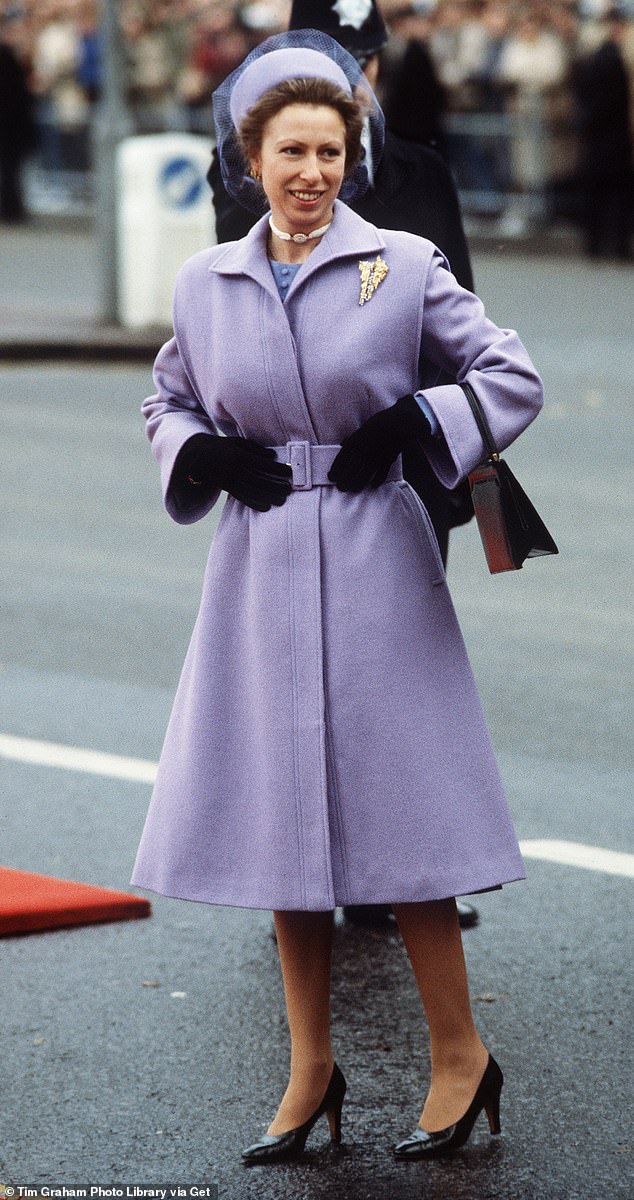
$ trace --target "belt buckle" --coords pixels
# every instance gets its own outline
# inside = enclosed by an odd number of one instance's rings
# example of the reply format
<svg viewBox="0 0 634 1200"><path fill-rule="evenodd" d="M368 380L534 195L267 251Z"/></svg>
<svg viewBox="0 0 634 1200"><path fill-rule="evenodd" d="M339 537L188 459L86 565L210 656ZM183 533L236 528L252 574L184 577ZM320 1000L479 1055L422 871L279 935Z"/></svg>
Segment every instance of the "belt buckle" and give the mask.
<svg viewBox="0 0 634 1200"><path fill-rule="evenodd" d="M293 469L292 484L294 490L310 490L312 486L311 453L311 444L307 441L292 441L287 443L287 464Z"/></svg>

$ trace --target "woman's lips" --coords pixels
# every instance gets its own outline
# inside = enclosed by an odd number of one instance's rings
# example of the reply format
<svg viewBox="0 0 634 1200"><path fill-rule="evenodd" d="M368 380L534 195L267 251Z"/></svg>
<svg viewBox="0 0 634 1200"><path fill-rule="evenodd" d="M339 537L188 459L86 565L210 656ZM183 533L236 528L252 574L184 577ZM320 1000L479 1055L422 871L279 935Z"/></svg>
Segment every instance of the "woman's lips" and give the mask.
<svg viewBox="0 0 634 1200"><path fill-rule="evenodd" d="M297 191L293 190L289 193L295 200L302 204L309 204L313 205L319 202L323 195L323 192Z"/></svg>

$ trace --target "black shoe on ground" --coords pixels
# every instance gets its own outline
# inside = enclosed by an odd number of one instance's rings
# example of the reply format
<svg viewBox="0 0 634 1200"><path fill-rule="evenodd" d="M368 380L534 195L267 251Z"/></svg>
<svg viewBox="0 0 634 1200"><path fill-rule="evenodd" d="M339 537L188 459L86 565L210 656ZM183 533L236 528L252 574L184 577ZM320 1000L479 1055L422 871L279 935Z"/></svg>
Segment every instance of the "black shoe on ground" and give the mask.
<svg viewBox="0 0 634 1200"><path fill-rule="evenodd" d="M343 913L346 921L356 926L379 928L388 928L395 925L395 919L391 907L384 904L374 905L356 905L344 906Z"/></svg>
<svg viewBox="0 0 634 1200"><path fill-rule="evenodd" d="M344 906L343 911L346 921L357 926L387 929L396 923L390 905L360 905ZM460 926L463 929L471 928L479 924L479 916L477 910L471 905L462 900L456 900Z"/></svg>
<svg viewBox="0 0 634 1200"><path fill-rule="evenodd" d="M479 922L479 914L474 906L458 898L456 902L459 920L461 929L467 929L476 926Z"/></svg>

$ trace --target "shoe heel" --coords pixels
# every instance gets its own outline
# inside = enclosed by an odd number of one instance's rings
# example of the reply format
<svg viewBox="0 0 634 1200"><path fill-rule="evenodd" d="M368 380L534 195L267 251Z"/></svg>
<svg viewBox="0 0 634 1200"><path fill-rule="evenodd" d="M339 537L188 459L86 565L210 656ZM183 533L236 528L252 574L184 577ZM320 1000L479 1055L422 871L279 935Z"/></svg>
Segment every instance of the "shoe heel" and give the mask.
<svg viewBox="0 0 634 1200"><path fill-rule="evenodd" d="M331 1140L338 1145L341 1143L341 1126L342 1104L337 1110L328 1110L326 1114L328 1121L331 1134Z"/></svg>
<svg viewBox="0 0 634 1200"><path fill-rule="evenodd" d="M324 1108L329 1124L332 1142L338 1145L341 1143L341 1117L343 1104L347 1088L344 1076L335 1064L329 1090L324 1100Z"/></svg>
<svg viewBox="0 0 634 1200"><path fill-rule="evenodd" d="M491 1097L485 1104L485 1109L491 1134L494 1135L500 1134L501 1130L500 1117L500 1092L495 1096Z"/></svg>

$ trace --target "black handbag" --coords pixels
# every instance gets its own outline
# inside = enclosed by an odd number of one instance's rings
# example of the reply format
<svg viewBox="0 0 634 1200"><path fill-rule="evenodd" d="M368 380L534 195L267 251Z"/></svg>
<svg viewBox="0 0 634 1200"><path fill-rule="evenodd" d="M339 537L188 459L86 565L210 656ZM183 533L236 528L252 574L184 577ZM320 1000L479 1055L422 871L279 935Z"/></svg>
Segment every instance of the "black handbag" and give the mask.
<svg viewBox="0 0 634 1200"><path fill-rule="evenodd" d="M470 384L462 382L461 386L472 411L488 453L488 461L468 475L476 519L490 572L495 573L520 569L527 558L558 554L558 548L547 528L505 461L500 458L485 414Z"/></svg>

